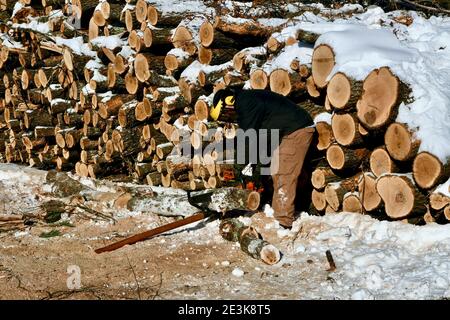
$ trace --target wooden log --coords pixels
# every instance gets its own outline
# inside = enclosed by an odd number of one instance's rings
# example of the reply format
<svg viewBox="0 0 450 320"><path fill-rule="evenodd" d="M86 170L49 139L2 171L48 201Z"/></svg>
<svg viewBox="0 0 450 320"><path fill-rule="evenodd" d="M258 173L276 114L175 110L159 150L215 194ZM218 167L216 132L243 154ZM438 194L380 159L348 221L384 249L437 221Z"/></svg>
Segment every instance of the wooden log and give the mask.
<svg viewBox="0 0 450 320"><path fill-rule="evenodd" d="M305 89L305 83L302 78L298 73L282 69L275 69L270 73L269 80L270 87L271 91L278 93L282 95L286 96L294 92L301 91Z"/></svg>
<svg viewBox="0 0 450 320"><path fill-rule="evenodd" d="M375 212L380 211L383 207L383 201L376 189L376 178L373 174L369 173L364 173L361 177L358 187L361 202L365 211L370 212Z"/></svg>
<svg viewBox="0 0 450 320"><path fill-rule="evenodd" d="M385 173L393 173L398 172L398 167L391 158L385 147L378 147L371 153L369 162L370 168L373 174L378 177Z"/></svg>
<svg viewBox="0 0 450 320"><path fill-rule="evenodd" d="M332 129L335 140L340 144L347 147L352 146L360 145L363 141L363 137L358 130L358 122L356 114L352 114L348 113L342 114L334 113L332 117L331 124Z"/></svg>
<svg viewBox="0 0 450 320"><path fill-rule="evenodd" d="M259 234L254 228L246 226L243 223L236 219L226 219L221 222L219 228L221 236L225 239L231 241L239 242L241 249L250 256L256 259L261 260L267 264L272 265L277 263L281 258L281 254L277 248L266 241L262 240Z"/></svg>
<svg viewBox="0 0 450 320"><path fill-rule="evenodd" d="M320 151L328 149L335 140L333 134L332 128L331 125L326 122L317 122L316 126L316 130L318 134L318 138L317 149Z"/></svg>
<svg viewBox="0 0 450 320"><path fill-rule="evenodd" d="M315 98L319 97L321 93L320 92L316 86L314 80L314 79L311 74L306 80L306 84L305 82L307 92L311 97Z"/></svg>
<svg viewBox="0 0 450 320"><path fill-rule="evenodd" d="M343 199L342 206L342 211L345 212L362 213L362 205L359 197L359 193L355 192L351 192L346 194L345 194Z"/></svg>
<svg viewBox="0 0 450 320"><path fill-rule="evenodd" d="M312 172L311 177L311 182L314 188L320 190L326 187L327 184L341 180L341 178L334 173L329 167L318 167Z"/></svg>
<svg viewBox="0 0 450 320"><path fill-rule="evenodd" d="M262 66L263 62L267 59L267 50L263 47L250 47L252 48L247 48L240 51L234 55L233 60L233 66L236 71L242 73L248 73L253 68Z"/></svg>
<svg viewBox="0 0 450 320"><path fill-rule="evenodd" d="M252 89L266 89L269 83L269 77L268 77L266 72L262 69L255 69L251 72L250 77L250 85Z"/></svg>
<svg viewBox="0 0 450 320"><path fill-rule="evenodd" d="M382 68L373 70L366 78L363 83L363 93L357 104L357 114L358 118L367 129L372 130L384 128L396 119L398 112L398 105L405 100L406 102L410 92L409 88L398 79L387 66Z"/></svg>
<svg viewBox="0 0 450 320"><path fill-rule="evenodd" d="M354 168L358 168L364 159L368 156L369 152L366 148L353 149L349 149L341 146L337 144L332 144L327 150L326 154L326 158L331 168L337 170L341 170Z"/></svg>
<svg viewBox="0 0 450 320"><path fill-rule="evenodd" d="M412 167L413 175L415 183L416 181L417 186L423 189L429 189L447 180L450 174L450 161L443 164L439 158L428 152L423 151L418 154L414 159Z"/></svg>
<svg viewBox="0 0 450 320"><path fill-rule="evenodd" d="M200 63L210 65L220 65L231 61L238 50L233 48L222 48L212 49L201 47L199 47L197 57Z"/></svg>
<svg viewBox="0 0 450 320"><path fill-rule="evenodd" d="M362 81L357 81L349 77L342 72L338 72L332 77L327 86L327 96L332 106L338 110L350 110L355 107L358 100L361 97L363 85Z"/></svg>
<svg viewBox="0 0 450 320"><path fill-rule="evenodd" d="M41 110L28 110L24 115L24 124L27 129L33 129L37 126L51 126L53 125L53 121L51 116L48 112Z"/></svg>
<svg viewBox="0 0 450 320"><path fill-rule="evenodd" d="M140 122L136 119L135 113L135 109L138 103L139 102L135 100L131 100L120 107L118 114L118 120L121 127L131 127L136 125Z"/></svg>
<svg viewBox="0 0 450 320"><path fill-rule="evenodd" d="M166 69L171 71L180 70L182 71L184 69L194 61L194 56L186 52L180 48L174 48L167 53L165 58L164 61L164 65Z"/></svg>
<svg viewBox="0 0 450 320"><path fill-rule="evenodd" d="M322 212L324 211L327 206L327 200L326 202L325 192L314 189L312 192L311 199L313 205L317 211Z"/></svg>
<svg viewBox="0 0 450 320"><path fill-rule="evenodd" d="M189 104L196 100L201 96L206 94L205 90L197 84L190 83L186 78L180 78L178 82L181 92L183 96Z"/></svg>
<svg viewBox="0 0 450 320"><path fill-rule="evenodd" d="M425 214L427 210L426 205L426 197L418 190L413 181L412 176L408 175L384 175L378 179L376 185L376 189L385 204L386 213L390 218L397 219L403 219L408 217L417 216Z"/></svg>
<svg viewBox="0 0 450 320"><path fill-rule="evenodd" d="M335 56L332 48L325 44L321 44L314 49L312 59L312 75L315 85L319 88L324 88L327 84L326 80L328 76L333 68L335 64Z"/></svg>
<svg viewBox="0 0 450 320"><path fill-rule="evenodd" d="M273 33L277 31L281 30L282 26L270 26L264 25L252 19L234 19L229 16L216 16L215 20L213 25L215 29L219 30L227 34L234 34L240 36L248 36L262 39L266 39Z"/></svg>
<svg viewBox="0 0 450 320"><path fill-rule="evenodd" d="M345 194L349 192L353 192L357 189L357 185L359 174L355 177L349 178L338 182L330 183L326 186L324 191L325 195L326 202L330 205L333 210L337 211L341 208L344 197Z"/></svg>
<svg viewBox="0 0 450 320"><path fill-rule="evenodd" d="M450 198L446 192L450 192L449 190L445 190L445 184L444 186L444 190L440 190L440 187L435 190L430 194L429 203L431 208L435 210L440 210L450 204Z"/></svg>
<svg viewBox="0 0 450 320"><path fill-rule="evenodd" d="M390 124L385 133L384 140L387 150L392 158L399 161L407 161L412 159L416 155L418 150L420 146L420 140L416 139L414 133L407 128L407 126L401 123L397 122Z"/></svg>
<svg viewBox="0 0 450 320"><path fill-rule="evenodd" d="M150 172L146 177L147 183L148 185L153 186L158 186L162 184L161 175L159 172Z"/></svg>

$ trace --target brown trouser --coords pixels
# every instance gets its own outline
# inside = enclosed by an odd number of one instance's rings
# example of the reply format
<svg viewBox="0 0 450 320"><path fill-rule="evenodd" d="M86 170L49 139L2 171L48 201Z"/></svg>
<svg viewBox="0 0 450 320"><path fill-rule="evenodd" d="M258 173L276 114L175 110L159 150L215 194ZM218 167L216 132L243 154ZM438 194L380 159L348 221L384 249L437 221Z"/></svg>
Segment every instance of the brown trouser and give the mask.
<svg viewBox="0 0 450 320"><path fill-rule="evenodd" d="M283 138L280 144L273 154L271 165L271 174L273 179L274 193L273 192L272 206L274 210L274 216L283 226L292 226L294 219L296 190L298 178L301 172L303 166L304 160L312 140L315 128L304 128L295 131Z"/></svg>

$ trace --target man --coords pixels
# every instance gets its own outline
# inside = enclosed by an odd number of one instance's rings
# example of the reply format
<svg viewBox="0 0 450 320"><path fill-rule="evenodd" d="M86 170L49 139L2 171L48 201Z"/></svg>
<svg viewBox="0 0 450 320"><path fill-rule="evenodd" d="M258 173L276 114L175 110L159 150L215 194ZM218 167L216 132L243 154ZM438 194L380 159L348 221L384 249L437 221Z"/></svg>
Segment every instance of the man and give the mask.
<svg viewBox="0 0 450 320"><path fill-rule="evenodd" d="M279 130L279 135L281 142L272 156L270 170L273 181L273 191L272 205L274 212L274 216L282 227L290 229L294 220L296 190L298 178L302 170L305 157L312 140L315 130L313 120L307 111L297 105L287 98L274 92L262 90L223 89L216 92L213 101L213 106L210 111L211 118L215 120L229 116L230 112L234 112L239 126L242 130L255 129Z"/></svg>

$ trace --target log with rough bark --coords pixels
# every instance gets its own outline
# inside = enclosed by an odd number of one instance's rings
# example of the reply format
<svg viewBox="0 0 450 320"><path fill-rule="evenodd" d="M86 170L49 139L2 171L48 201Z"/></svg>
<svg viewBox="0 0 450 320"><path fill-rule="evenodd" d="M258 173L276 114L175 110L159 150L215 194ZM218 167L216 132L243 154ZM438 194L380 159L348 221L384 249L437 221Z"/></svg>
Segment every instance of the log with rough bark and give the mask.
<svg viewBox="0 0 450 320"><path fill-rule="evenodd" d="M220 233L225 240L239 242L241 250L256 259L261 260L267 264L272 265L277 263L281 258L281 252L274 246L260 238L259 233L253 228L245 225L237 219L227 219L222 221L219 227Z"/></svg>
<svg viewBox="0 0 450 320"><path fill-rule="evenodd" d="M233 58L233 66L236 71L243 73L248 73L249 70L256 67L260 67L267 58L267 49L261 46L259 47L252 47L244 49L235 54Z"/></svg>
<svg viewBox="0 0 450 320"><path fill-rule="evenodd" d="M387 150L392 158L399 161L407 161L412 159L416 155L418 150L420 146L421 141L416 138L414 133L404 124L396 122L389 125L385 133L384 140Z"/></svg>
<svg viewBox="0 0 450 320"><path fill-rule="evenodd" d="M411 175L399 175L384 175L377 179L376 189L381 198L382 198L385 205L385 212L390 218L397 219L402 219L421 215L425 214L427 210L426 206L427 200L425 196L417 188L413 180Z"/></svg>
<svg viewBox="0 0 450 320"><path fill-rule="evenodd" d="M420 152L414 159L412 169L414 180L419 187L423 189L429 189L447 180L450 174L450 163L448 160L444 165L439 158L428 152Z"/></svg>
<svg viewBox="0 0 450 320"><path fill-rule="evenodd" d="M167 53L165 58L164 60L164 64L167 70L174 72L174 71L178 70L182 71L184 69L194 61L194 56L192 55L180 48L174 48Z"/></svg>
<svg viewBox="0 0 450 320"><path fill-rule="evenodd" d="M355 107L357 102L360 97L362 93L362 81L357 81L340 72L338 72L331 78L327 86L327 96L332 106L338 110L349 110Z"/></svg>
<svg viewBox="0 0 450 320"><path fill-rule="evenodd" d="M317 167L312 173L311 178L311 182L314 188L320 190L326 187L327 184L341 180L341 178L334 173L329 167Z"/></svg>
<svg viewBox="0 0 450 320"><path fill-rule="evenodd" d="M204 64L215 65L219 65L227 62L232 60L237 51L236 49L230 48L211 49L202 47L198 47L198 53L197 58L200 63Z"/></svg>
<svg viewBox="0 0 450 320"><path fill-rule="evenodd" d="M270 26L264 25L255 20L251 19L234 19L228 16L216 16L215 21L213 27L225 33L229 34L233 34L241 36L248 36L265 39L275 32L281 30L282 26Z"/></svg>
<svg viewBox="0 0 450 320"><path fill-rule="evenodd" d="M336 170L353 169L357 169L364 160L365 160L369 153L369 150L364 148L355 149L351 149L343 147L337 144L332 144L327 150L326 154L326 158L331 168Z"/></svg>
<svg viewBox="0 0 450 320"><path fill-rule="evenodd" d="M374 70L366 77L363 83L363 93L357 103L357 114L358 118L365 127L370 130L384 128L396 119L398 112L398 107L401 102L407 101L410 91L408 87L403 83L392 72L387 66Z"/></svg>

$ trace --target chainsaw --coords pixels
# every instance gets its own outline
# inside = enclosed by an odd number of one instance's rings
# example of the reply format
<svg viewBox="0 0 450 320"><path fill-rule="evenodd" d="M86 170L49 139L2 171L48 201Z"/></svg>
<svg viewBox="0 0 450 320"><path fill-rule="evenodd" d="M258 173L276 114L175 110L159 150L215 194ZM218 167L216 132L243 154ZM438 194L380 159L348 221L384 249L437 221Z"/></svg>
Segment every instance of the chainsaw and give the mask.
<svg viewBox="0 0 450 320"><path fill-rule="evenodd" d="M222 213L209 209L208 206L211 202L212 191L205 190L204 192L196 192L194 196L191 191L187 191L187 197L189 204L200 210L199 212L183 219L175 221L165 225L143 232L101 248L96 249L95 252L98 253L113 251L129 244L133 244L140 241L146 240L160 234L177 228L195 222L214 216L221 217ZM248 165L244 170L227 169L222 172L224 181L232 182L236 182L236 187L261 193L264 189L260 183L253 180L253 176L245 173L245 169L249 167Z"/></svg>

